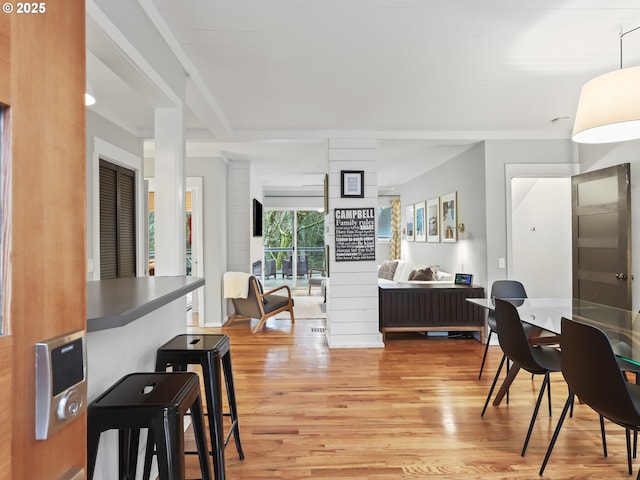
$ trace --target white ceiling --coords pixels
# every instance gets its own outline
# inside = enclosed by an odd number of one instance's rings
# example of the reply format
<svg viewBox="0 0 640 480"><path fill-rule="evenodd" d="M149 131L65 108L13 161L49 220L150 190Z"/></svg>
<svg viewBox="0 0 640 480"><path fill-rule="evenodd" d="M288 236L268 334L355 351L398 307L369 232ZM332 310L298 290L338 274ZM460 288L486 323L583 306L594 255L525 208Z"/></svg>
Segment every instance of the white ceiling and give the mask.
<svg viewBox="0 0 640 480"><path fill-rule="evenodd" d="M266 188L321 184L326 165L326 139L333 137L379 138L379 184L385 188L400 184L443 162L479 140L501 138L569 138L581 84L593 77L620 67L619 33L640 26L640 5L637 0L147 0L137 0L179 48L178 56L188 59L198 87L219 107L214 118L201 113L193 101L185 119L190 137L199 139L187 148L192 155L251 159L262 173ZM159 103L133 86L121 72L91 21L87 21L87 72L99 102L92 109L142 137L153 131L153 107ZM640 65L640 31L624 36L624 67ZM220 125L227 125L227 131L220 135Z"/></svg>

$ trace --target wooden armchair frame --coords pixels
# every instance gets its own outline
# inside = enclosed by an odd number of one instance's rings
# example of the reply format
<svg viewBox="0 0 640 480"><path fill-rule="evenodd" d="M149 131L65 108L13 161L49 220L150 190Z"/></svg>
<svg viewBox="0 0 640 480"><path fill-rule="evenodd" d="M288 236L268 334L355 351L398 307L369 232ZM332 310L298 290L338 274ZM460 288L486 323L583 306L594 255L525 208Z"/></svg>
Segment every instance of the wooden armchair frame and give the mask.
<svg viewBox="0 0 640 480"><path fill-rule="evenodd" d="M249 291L246 299L238 298L232 299L235 311L229 319L229 324L238 318L256 318L260 320L251 333L257 333L264 325L266 320L284 311L289 311L292 325L295 321L293 309L294 304L290 287L285 285L273 289L265 292L261 292L261 288L254 276L249 277ZM286 295L279 295L275 293L283 290L286 291Z"/></svg>
<svg viewBox="0 0 640 480"><path fill-rule="evenodd" d="M326 272L323 268L313 267L309 269L308 276L309 281L308 292L309 296L311 293L311 287L322 287L322 281L326 279ZM314 272L317 272L321 275L314 277L313 275Z"/></svg>

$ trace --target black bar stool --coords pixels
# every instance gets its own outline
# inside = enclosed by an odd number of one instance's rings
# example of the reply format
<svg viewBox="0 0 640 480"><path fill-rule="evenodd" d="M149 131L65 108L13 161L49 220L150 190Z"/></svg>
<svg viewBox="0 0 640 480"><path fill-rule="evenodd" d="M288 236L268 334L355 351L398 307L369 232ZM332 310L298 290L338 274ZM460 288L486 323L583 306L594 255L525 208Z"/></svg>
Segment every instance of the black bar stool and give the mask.
<svg viewBox="0 0 640 480"><path fill-rule="evenodd" d="M225 480L225 470L224 449L233 433L240 460L244 458L239 432L238 419L231 361L230 344L228 335L222 334L183 334L177 336L157 349L156 364L156 371L164 371L170 365L174 371L185 371L190 363L201 365L203 373L203 378L209 423L209 429L212 445L212 454L214 458L214 472L216 480ZM224 433L221 382L221 364L223 369L229 407L231 426L225 437Z"/></svg>
<svg viewBox="0 0 640 480"><path fill-rule="evenodd" d="M149 441L157 446L159 476L160 480L185 480L184 443L184 415L190 409L192 418L201 471L203 480L211 480L211 476L200 390L199 376L194 373L151 372L153 373L135 373L124 376L88 406L87 444L88 458L88 480L93 479L101 432L113 429L119 429L119 480L134 480L136 473L140 428L149 428Z"/></svg>

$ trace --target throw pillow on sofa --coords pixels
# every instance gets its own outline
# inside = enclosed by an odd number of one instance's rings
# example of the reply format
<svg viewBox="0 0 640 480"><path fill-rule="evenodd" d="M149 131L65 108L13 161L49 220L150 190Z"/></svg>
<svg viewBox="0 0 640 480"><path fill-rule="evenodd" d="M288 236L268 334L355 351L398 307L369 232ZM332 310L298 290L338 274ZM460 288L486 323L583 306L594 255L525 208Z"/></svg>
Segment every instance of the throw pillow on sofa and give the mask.
<svg viewBox="0 0 640 480"><path fill-rule="evenodd" d="M397 267L397 261L384 261L380 266L378 270L378 278L389 280L393 280L394 275Z"/></svg>
<svg viewBox="0 0 640 480"><path fill-rule="evenodd" d="M409 280L422 281L430 281L437 280L436 276L430 267L426 268L412 271L409 276Z"/></svg>

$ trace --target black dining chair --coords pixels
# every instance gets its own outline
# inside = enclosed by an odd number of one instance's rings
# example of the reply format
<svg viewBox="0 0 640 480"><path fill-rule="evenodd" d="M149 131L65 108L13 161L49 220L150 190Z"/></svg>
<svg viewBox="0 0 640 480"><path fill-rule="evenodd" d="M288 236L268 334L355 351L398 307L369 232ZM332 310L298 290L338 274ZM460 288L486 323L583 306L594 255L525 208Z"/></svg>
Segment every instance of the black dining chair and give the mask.
<svg viewBox="0 0 640 480"><path fill-rule="evenodd" d="M499 280L493 282L490 294L490 298L510 298L514 299L519 298L528 298L523 284L521 282L514 280ZM487 317L487 323L489 327L489 332L486 340L486 344L478 377L479 380L481 378L486 359L492 333L496 331L496 325L495 310L489 310Z"/></svg>
<svg viewBox="0 0 640 480"><path fill-rule="evenodd" d="M514 364L534 375L545 375L541 386L521 453L521 457L525 455L528 444L545 390L546 388L548 395L549 412L551 416L551 395L549 379L549 373L561 371L561 353L557 348L546 346L531 346L516 307L510 302L496 298L495 302L496 322L497 333L500 339L500 345L504 353L503 359L495 376L481 414L483 416L500 374L505 358L510 360Z"/></svg>
<svg viewBox="0 0 640 480"><path fill-rule="evenodd" d="M562 373L569 387L568 397L557 424L539 472L542 476L569 408L573 404L574 396L578 396L582 403L590 407L600 415L604 453L606 457L603 417L625 428L628 466L628 473L632 474L630 430L640 431L640 386L627 381L626 377L622 371L605 333L597 327L562 318L560 343L562 351ZM637 477L640 480L640 470Z"/></svg>
<svg viewBox="0 0 640 480"><path fill-rule="evenodd" d="M627 373L629 373L635 376L635 381L636 385L640 385L640 366L630 362L616 356L616 358L618 365L623 373L625 380L628 380ZM638 435L638 430L634 431L633 444L633 458L636 458L637 451Z"/></svg>

